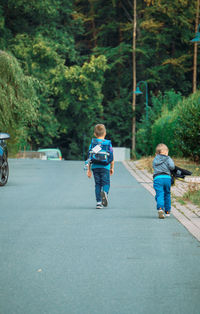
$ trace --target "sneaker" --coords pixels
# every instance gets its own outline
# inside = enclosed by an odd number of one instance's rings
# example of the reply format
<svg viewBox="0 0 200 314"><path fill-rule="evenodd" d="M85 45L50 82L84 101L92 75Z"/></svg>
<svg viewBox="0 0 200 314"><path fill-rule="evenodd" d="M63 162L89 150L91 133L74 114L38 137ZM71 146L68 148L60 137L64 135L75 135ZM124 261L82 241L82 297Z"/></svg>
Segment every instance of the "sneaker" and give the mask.
<svg viewBox="0 0 200 314"><path fill-rule="evenodd" d="M97 209L102 209L103 207L102 203L97 203L96 208Z"/></svg>
<svg viewBox="0 0 200 314"><path fill-rule="evenodd" d="M170 211L165 211L165 213L166 217L170 217Z"/></svg>
<svg viewBox="0 0 200 314"><path fill-rule="evenodd" d="M165 212L161 209L159 209L158 212L158 218L163 219L165 218L164 213Z"/></svg>
<svg viewBox="0 0 200 314"><path fill-rule="evenodd" d="M108 199L107 194L105 191L101 191L102 205L105 207L107 207L108 203Z"/></svg>

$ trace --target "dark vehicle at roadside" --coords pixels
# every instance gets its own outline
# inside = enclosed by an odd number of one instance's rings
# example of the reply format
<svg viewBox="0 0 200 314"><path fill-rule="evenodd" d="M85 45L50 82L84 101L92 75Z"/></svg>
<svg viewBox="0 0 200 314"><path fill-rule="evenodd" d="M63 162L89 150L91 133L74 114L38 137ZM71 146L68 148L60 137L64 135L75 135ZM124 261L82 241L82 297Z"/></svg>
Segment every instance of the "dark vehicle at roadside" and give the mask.
<svg viewBox="0 0 200 314"><path fill-rule="evenodd" d="M3 186L7 183L9 174L8 156L8 152L7 147L5 140L11 137L10 136L10 135L6 133L0 133L0 186Z"/></svg>

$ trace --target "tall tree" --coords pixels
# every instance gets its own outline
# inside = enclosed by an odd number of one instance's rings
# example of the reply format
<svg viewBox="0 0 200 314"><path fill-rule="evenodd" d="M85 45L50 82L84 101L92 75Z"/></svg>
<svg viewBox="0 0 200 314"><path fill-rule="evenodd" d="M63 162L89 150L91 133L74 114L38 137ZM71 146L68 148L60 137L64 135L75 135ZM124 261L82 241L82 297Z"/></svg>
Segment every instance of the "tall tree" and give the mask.
<svg viewBox="0 0 200 314"><path fill-rule="evenodd" d="M138 41L138 47L140 50L140 55L141 59L138 63L138 67L143 73L143 74L150 84L151 89L155 91L174 88L186 95L190 92L191 88L192 74L191 70L192 66L191 63L192 47L190 43L192 28L192 23L194 20L194 12L196 4L196 0L176 0L172 2L169 0L164 1L156 0L144 0L147 4L143 17L140 21L140 37Z"/></svg>

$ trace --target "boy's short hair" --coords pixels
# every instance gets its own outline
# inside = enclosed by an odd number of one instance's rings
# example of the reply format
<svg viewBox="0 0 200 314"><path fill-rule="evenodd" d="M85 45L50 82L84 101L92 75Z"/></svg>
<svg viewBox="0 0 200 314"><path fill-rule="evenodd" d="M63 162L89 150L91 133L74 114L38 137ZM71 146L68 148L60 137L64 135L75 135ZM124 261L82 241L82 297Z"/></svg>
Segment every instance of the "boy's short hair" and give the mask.
<svg viewBox="0 0 200 314"><path fill-rule="evenodd" d="M95 136L99 137L103 136L106 132L106 128L105 128L104 124L97 124L94 128L94 132Z"/></svg>
<svg viewBox="0 0 200 314"><path fill-rule="evenodd" d="M157 145L156 150L156 154L160 154L164 151L169 151L168 147L164 144L162 143L161 143Z"/></svg>

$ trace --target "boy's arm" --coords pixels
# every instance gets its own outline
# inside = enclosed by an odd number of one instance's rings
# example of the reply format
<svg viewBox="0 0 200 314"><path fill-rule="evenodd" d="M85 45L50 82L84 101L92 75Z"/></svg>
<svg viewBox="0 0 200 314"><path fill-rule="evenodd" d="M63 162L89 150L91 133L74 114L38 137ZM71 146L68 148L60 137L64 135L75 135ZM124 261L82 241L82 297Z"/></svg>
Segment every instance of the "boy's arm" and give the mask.
<svg viewBox="0 0 200 314"><path fill-rule="evenodd" d="M88 178L91 178L92 176L91 165L89 163L87 173Z"/></svg>
<svg viewBox="0 0 200 314"><path fill-rule="evenodd" d="M111 175L114 174L114 161L113 150L111 142L110 141L110 145L109 149L111 162L110 163L110 173Z"/></svg>
<svg viewBox="0 0 200 314"><path fill-rule="evenodd" d="M171 157L168 157L168 166L170 170L174 170L175 169L175 165L174 162Z"/></svg>
<svg viewBox="0 0 200 314"><path fill-rule="evenodd" d="M88 165L87 174L88 178L91 178L92 177L91 164L89 161ZM89 160L91 148L92 146L90 143L88 154L88 160Z"/></svg>
<svg viewBox="0 0 200 314"><path fill-rule="evenodd" d="M111 175L114 174L114 159L110 164L110 173Z"/></svg>

